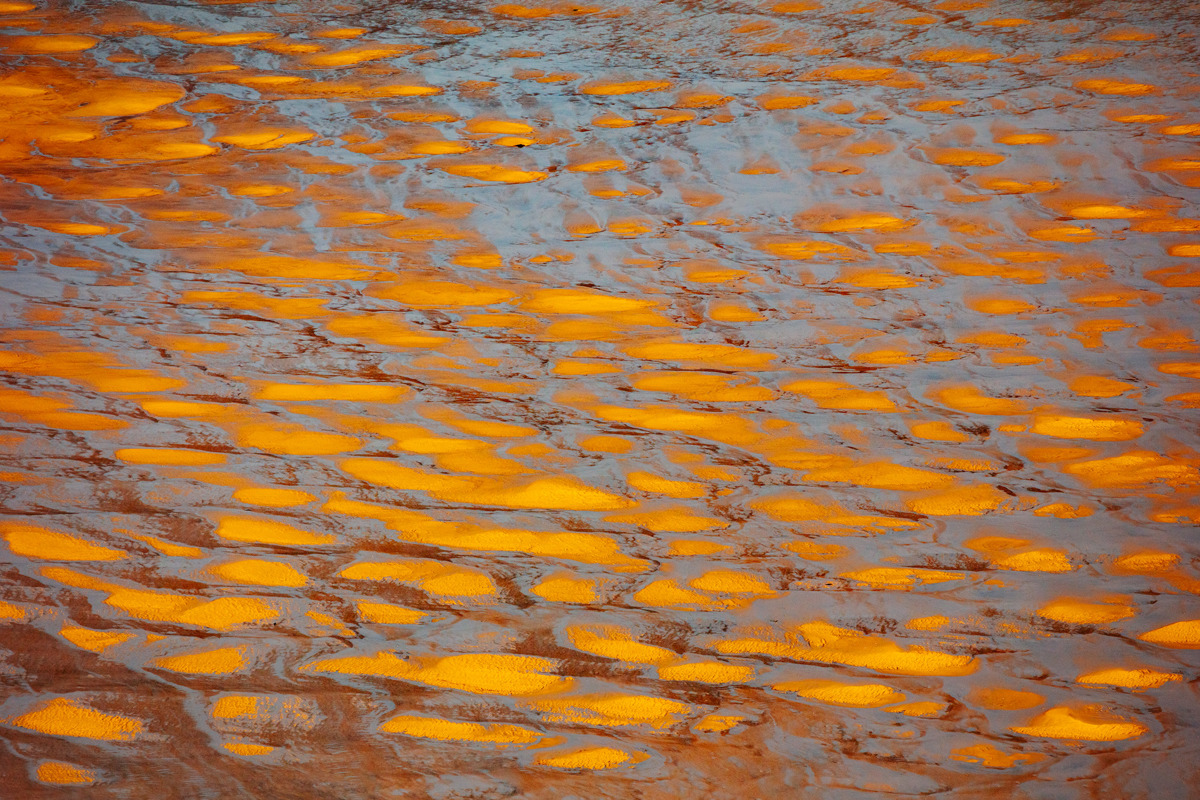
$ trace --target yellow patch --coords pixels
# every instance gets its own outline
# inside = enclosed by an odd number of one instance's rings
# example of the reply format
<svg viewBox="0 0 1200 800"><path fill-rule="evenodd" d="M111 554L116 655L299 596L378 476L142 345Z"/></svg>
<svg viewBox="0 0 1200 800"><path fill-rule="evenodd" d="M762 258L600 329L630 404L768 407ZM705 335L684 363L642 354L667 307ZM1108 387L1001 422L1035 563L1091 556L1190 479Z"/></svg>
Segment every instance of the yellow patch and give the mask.
<svg viewBox="0 0 1200 800"><path fill-rule="evenodd" d="M10 724L22 729L57 736L77 737L103 741L132 741L143 732L143 723L139 720L121 715L102 712L88 707L73 699L60 697L39 704L36 708L13 719Z"/></svg>

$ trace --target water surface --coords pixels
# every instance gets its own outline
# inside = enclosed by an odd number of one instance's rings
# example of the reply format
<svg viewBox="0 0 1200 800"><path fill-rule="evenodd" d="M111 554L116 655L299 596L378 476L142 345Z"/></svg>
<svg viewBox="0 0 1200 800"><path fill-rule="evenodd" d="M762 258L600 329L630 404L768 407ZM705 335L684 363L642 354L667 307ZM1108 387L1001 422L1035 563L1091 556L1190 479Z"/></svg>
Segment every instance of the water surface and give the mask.
<svg viewBox="0 0 1200 800"><path fill-rule="evenodd" d="M1198 716L1200 457L1197 452L1200 127L1196 5L1161 2L720 2L75 2L0 2L0 686L0 794L19 797L184 798L1085 798L1194 796L1200 775Z"/></svg>

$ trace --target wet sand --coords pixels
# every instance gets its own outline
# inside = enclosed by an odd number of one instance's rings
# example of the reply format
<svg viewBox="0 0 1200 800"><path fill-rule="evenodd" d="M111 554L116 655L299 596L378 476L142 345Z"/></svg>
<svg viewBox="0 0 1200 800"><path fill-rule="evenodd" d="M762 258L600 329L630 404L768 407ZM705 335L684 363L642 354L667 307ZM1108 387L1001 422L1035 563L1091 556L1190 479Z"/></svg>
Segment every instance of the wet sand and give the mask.
<svg viewBox="0 0 1200 800"><path fill-rule="evenodd" d="M758 798L1179 798L1200 796L1200 542L1200 342L1200 5L1182 3L629 0L625 2L9 2L0 6L0 796L18 798Z"/></svg>

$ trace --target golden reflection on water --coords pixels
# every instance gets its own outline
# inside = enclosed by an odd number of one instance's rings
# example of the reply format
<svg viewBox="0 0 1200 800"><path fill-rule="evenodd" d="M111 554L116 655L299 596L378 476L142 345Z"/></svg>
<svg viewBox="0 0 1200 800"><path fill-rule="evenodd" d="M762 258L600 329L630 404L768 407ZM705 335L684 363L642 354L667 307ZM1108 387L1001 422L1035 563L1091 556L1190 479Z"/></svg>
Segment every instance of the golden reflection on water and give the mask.
<svg viewBox="0 0 1200 800"><path fill-rule="evenodd" d="M56 798L81 785L103 797L577 798L780 797L1185 797L1200 777L1195 686L1200 648L1198 356L1200 135L1193 8L1170 3L824 2L325 2L0 3L0 310L0 553L1 794Z"/></svg>

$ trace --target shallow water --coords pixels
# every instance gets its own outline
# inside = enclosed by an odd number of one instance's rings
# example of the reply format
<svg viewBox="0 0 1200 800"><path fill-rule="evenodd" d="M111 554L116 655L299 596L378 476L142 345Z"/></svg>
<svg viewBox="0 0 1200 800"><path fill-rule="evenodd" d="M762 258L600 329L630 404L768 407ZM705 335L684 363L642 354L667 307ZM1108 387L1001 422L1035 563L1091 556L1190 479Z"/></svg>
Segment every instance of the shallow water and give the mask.
<svg viewBox="0 0 1200 800"><path fill-rule="evenodd" d="M1200 780L1198 493L1200 178L1200 6L1160 2L535 2L0 3L0 455L0 795L193 798L546 798L1187 797Z"/></svg>

